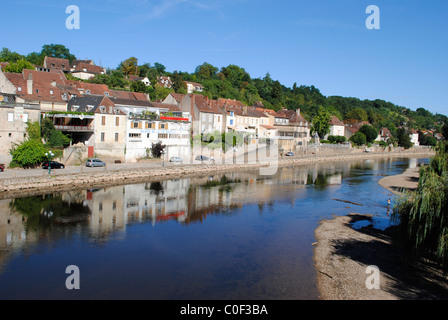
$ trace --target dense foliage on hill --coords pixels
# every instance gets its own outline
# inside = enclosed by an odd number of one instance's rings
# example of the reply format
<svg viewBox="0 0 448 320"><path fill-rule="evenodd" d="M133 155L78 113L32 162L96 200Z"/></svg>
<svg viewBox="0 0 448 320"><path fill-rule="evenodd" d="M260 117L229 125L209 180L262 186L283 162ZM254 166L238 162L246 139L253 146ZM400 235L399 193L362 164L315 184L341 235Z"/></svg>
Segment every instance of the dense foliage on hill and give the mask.
<svg viewBox="0 0 448 320"><path fill-rule="evenodd" d="M248 105L260 102L267 108L277 110L284 108L295 110L299 108L307 120L312 122L322 107L331 115L337 116L341 120L355 119L361 121L368 121L378 130L385 126L397 137L397 128L416 129L422 131L429 130L442 133L443 125L448 122L448 117L441 114L433 114L422 107L412 110L381 99L371 100L363 100L353 97L331 96L325 96L313 85L309 86L293 84L292 88L287 87L271 77L268 72L263 78L252 78L245 69L236 65L230 65L220 68L206 62L196 67L193 73L177 71L168 72L163 64L156 62L152 65L148 63L138 64L137 58L131 57L119 63L117 68L107 70L107 75L98 75L87 82L107 84L111 88L144 92L148 93L153 100L161 100L171 92L186 93L185 81L197 82L203 85L204 89L202 93L212 99L225 98L239 100ZM14 64L23 59L33 64L41 63L46 55L72 60L77 59L69 50L62 45L51 44L43 46L40 53L33 52L24 56L5 48L0 52L0 61L7 61ZM148 78L153 84L147 88L129 80L130 74ZM157 78L162 75L170 77L173 84L172 88L164 88L157 85Z"/></svg>

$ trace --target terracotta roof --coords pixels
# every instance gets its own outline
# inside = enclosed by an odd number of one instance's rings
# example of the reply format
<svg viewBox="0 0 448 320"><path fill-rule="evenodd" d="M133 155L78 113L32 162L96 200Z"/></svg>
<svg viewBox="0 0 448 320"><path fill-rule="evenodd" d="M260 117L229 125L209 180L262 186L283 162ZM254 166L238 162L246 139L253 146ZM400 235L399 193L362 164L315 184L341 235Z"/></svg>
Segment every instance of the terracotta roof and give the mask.
<svg viewBox="0 0 448 320"><path fill-rule="evenodd" d="M22 73L19 74L15 73L5 73L5 75L8 79L17 89L17 96L25 100L32 101L41 101L62 102L66 102L62 98L62 94L61 89L57 86L61 85L65 85L67 81L64 74L61 72L57 73L37 71L35 70L23 69ZM32 80L31 94L28 93L28 80ZM21 89L19 92L19 86Z"/></svg>
<svg viewBox="0 0 448 320"><path fill-rule="evenodd" d="M184 94L174 93L170 93L171 97L172 95L174 99L179 103L183 102L181 101L188 95Z"/></svg>
<svg viewBox="0 0 448 320"><path fill-rule="evenodd" d="M93 74L99 74L104 73L104 71L102 67L90 64L84 62L80 62L75 66L74 70L70 71L73 73L76 73L81 72Z"/></svg>
<svg viewBox="0 0 448 320"><path fill-rule="evenodd" d="M341 121L335 116L331 116L330 119L330 125L335 126L344 126L344 123Z"/></svg>
<svg viewBox="0 0 448 320"><path fill-rule="evenodd" d="M93 66L93 61L91 60L74 60L71 65L72 68L74 68L80 63L92 64Z"/></svg>
<svg viewBox="0 0 448 320"><path fill-rule="evenodd" d="M190 94L191 97L199 111L199 112L210 113L219 114L223 114L223 112L218 106L218 104L216 100L209 100L208 97L202 96L204 95Z"/></svg>
<svg viewBox="0 0 448 320"><path fill-rule="evenodd" d="M51 57L46 56L44 60L43 66L48 69L57 68L55 69L60 69L64 71L69 72L70 70L70 64L68 59L57 58Z"/></svg>
<svg viewBox="0 0 448 320"><path fill-rule="evenodd" d="M302 123L303 128L304 127L306 127L310 126L310 125L306 119L300 114L295 110L291 110L283 109L276 112L280 115L283 115L289 118L289 123L292 124L297 124L295 125Z"/></svg>
<svg viewBox="0 0 448 320"><path fill-rule="evenodd" d="M261 125L261 127L268 129L272 129L270 130L274 129L278 129L276 127L268 125Z"/></svg>
<svg viewBox="0 0 448 320"><path fill-rule="evenodd" d="M106 92L110 95L112 90L109 89L107 85L103 84L89 83L81 81L68 81L68 84L73 86L79 90L81 94L101 95L101 96L105 95L105 91Z"/></svg>

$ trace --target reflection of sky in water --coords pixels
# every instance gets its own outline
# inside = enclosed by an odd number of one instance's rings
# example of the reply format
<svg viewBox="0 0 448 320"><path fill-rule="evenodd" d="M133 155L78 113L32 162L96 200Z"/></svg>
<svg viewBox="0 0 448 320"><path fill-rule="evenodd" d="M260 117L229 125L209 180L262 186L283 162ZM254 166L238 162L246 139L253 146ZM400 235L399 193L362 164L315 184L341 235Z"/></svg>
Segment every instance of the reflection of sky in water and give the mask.
<svg viewBox="0 0 448 320"><path fill-rule="evenodd" d="M373 226L381 228L388 225L387 200L394 197L377 183L383 176L400 173L414 163L407 160L397 161L362 161L357 164L343 163L280 169L276 176L260 177L248 172L212 176L201 179L183 179L165 182L113 187L79 193L75 192L15 200L12 206L26 215L10 213L10 225L0 225L1 249L7 254L1 255L0 299L26 298L53 299L67 298L140 299L317 299L313 258L314 230L321 219L351 213L373 214ZM81 290L75 292L65 289L65 267L76 264L81 270ZM2 202L4 210L10 208L11 204Z"/></svg>

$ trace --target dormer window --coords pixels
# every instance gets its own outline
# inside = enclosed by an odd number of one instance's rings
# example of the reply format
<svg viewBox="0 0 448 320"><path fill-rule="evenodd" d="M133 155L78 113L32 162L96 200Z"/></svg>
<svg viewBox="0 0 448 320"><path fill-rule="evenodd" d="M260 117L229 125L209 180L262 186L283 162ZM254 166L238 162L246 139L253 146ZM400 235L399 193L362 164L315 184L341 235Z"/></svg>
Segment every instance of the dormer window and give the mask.
<svg viewBox="0 0 448 320"><path fill-rule="evenodd" d="M50 94L53 95L53 90L50 90Z"/></svg>
<svg viewBox="0 0 448 320"><path fill-rule="evenodd" d="M100 112L102 113L106 113L106 107L105 106L101 106L100 108Z"/></svg>
<svg viewBox="0 0 448 320"><path fill-rule="evenodd" d="M79 106L72 106L71 111L77 111L79 108Z"/></svg>
<svg viewBox="0 0 448 320"><path fill-rule="evenodd" d="M105 97L106 96L109 96L109 92L104 92Z"/></svg>
<svg viewBox="0 0 448 320"><path fill-rule="evenodd" d="M51 81L51 86L55 87L56 85L56 81L54 80Z"/></svg>
<svg viewBox="0 0 448 320"><path fill-rule="evenodd" d="M86 72L88 70L85 68L83 68L83 71Z"/></svg>
<svg viewBox="0 0 448 320"><path fill-rule="evenodd" d="M89 94L90 94L90 90L86 90L86 93Z"/></svg>
<svg viewBox="0 0 448 320"><path fill-rule="evenodd" d="M22 88L20 87L18 87L18 91L21 92L22 90Z"/></svg>

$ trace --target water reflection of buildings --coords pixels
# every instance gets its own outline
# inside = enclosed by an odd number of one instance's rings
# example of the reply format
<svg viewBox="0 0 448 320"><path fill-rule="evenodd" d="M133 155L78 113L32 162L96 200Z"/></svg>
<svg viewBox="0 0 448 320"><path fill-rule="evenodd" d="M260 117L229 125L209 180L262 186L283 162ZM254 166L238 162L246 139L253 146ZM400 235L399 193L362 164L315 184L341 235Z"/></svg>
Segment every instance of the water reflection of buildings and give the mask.
<svg viewBox="0 0 448 320"><path fill-rule="evenodd" d="M94 239L107 240L111 235L124 234L128 226L137 223L150 223L154 225L172 220L185 224L202 222L210 215L220 215L238 214L243 206L249 204L257 205L261 211L265 204L269 205L278 200L293 202L298 191L313 184L320 187L341 184L343 173L351 170L351 165L347 163L330 164L316 163L307 166L281 167L275 176L259 176L258 170L218 174L212 176L194 177L176 180L156 181L140 184L107 187L102 189L67 192L39 198L30 198L35 212L31 214L13 204L15 200L0 200L0 249L6 248L9 250L20 249L28 242L35 242L44 235L48 239L54 230L48 228L49 223L64 227L72 226L73 233L80 229ZM21 208L29 208L22 204ZM52 216L47 215L51 210ZM25 197L19 201L26 201ZM42 231L44 224L46 229Z"/></svg>

